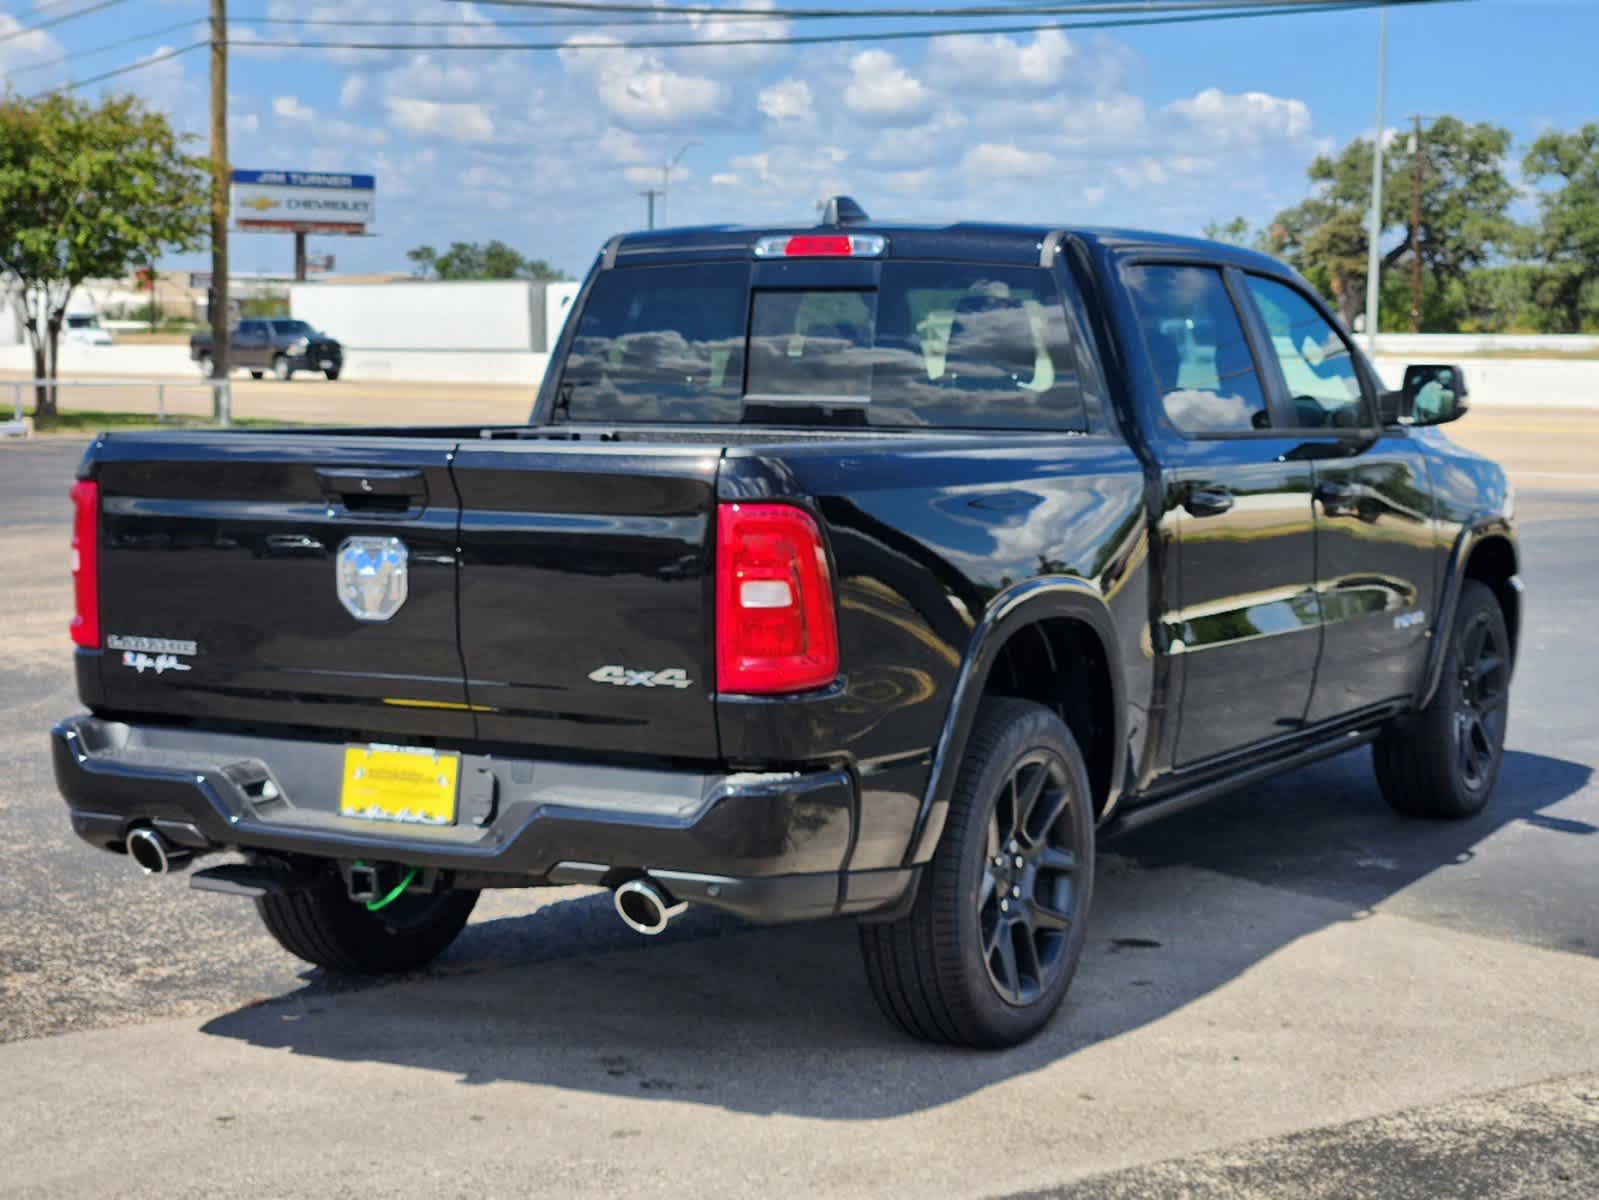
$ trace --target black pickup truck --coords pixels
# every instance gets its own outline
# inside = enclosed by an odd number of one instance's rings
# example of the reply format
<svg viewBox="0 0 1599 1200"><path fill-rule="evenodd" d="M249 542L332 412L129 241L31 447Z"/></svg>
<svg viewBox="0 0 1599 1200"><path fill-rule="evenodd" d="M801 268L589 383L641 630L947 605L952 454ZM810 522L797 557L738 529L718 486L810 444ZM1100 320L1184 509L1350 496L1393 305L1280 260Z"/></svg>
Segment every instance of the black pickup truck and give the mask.
<svg viewBox="0 0 1599 1200"><path fill-rule="evenodd" d="M343 367L343 348L337 340L301 320L282 318L244 318L231 330L229 342L229 369L247 369L253 378L261 379L269 369L278 380L289 381L298 370L321 373L330 381L338 379ZM201 329L190 336L190 355L208 378L216 375L211 332Z"/></svg>
<svg viewBox="0 0 1599 1200"><path fill-rule="evenodd" d="M444 950L486 887L599 885L633 929L658 933L688 904L767 921L856 916L870 982L885 1012L915 1036L974 1045L1009 1045L1037 1031L1061 1002L1084 945L1099 833L1132 826L1281 771L1370 744L1383 796L1414 817L1466 817L1485 806L1499 768L1520 611L1512 494L1501 469L1429 428L1465 412L1464 381L1454 367L1413 367L1390 393L1318 297L1277 261L1225 245L1111 229L874 224L845 200L817 228L667 230L612 239L588 276L526 426L103 434L87 449L76 486L76 679L86 709L52 731L55 773L79 835L158 874L219 850L241 854L191 874L193 886L253 897L269 931L291 952L333 971L404 971Z"/></svg>

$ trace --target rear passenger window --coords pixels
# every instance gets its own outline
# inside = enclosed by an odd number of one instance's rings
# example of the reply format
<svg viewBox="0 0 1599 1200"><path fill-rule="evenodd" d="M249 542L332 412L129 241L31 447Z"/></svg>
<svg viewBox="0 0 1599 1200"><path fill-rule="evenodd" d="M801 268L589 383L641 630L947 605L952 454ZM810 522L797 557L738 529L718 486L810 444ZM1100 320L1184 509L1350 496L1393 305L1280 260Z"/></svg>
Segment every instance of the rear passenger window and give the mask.
<svg viewBox="0 0 1599 1200"><path fill-rule="evenodd" d="M1269 429L1270 421L1266 400L1239 318L1220 272L1210 267L1164 265L1129 267L1126 277L1168 418L1179 429L1188 433L1222 433Z"/></svg>
<svg viewBox="0 0 1599 1200"><path fill-rule="evenodd" d="M1294 414L1295 425L1302 428L1358 428L1372 423L1366 411L1361 384L1349 345L1335 327L1298 291L1284 283L1249 275L1248 284L1266 326L1276 358L1280 364Z"/></svg>

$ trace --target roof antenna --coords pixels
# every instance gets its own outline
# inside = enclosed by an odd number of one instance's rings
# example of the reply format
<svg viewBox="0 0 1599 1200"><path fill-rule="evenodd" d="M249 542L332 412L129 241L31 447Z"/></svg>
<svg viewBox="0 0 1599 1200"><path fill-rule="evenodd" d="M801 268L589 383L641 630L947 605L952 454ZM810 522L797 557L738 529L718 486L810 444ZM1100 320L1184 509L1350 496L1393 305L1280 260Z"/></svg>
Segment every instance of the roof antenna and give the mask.
<svg viewBox="0 0 1599 1200"><path fill-rule="evenodd" d="M856 225L868 223L870 218L863 208L850 196L835 196L826 201L821 222L823 226L839 226Z"/></svg>

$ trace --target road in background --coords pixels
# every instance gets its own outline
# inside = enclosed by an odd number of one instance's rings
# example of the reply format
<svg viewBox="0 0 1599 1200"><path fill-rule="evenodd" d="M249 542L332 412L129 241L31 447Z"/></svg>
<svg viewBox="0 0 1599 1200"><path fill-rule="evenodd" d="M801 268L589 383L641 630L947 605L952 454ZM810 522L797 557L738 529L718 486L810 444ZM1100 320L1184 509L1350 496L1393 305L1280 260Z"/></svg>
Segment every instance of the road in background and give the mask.
<svg viewBox="0 0 1599 1200"><path fill-rule="evenodd" d="M244 901L188 892L180 878L153 882L72 837L51 780L44 731L75 707L66 641L66 488L83 439L0 445L0 541L6 622L0 690L0 1042L0 1194L210 1194L222 1182L277 1196L380 1193L608 1195L676 1191L987 1195L1072 1185L1067 1194L1599 1195L1599 893L1594 866L1599 844L1599 732L1592 721L1595 483L1599 413L1478 409L1449 433L1506 460L1518 487L1528 610L1501 790L1488 814L1456 825L1401 820L1380 801L1363 751L1309 768L1107 843L1088 950L1063 1015L1034 1043L999 1055L942 1051L903 1040L872 1010L848 923L761 930L697 910L653 942L623 931L604 896L577 890L489 894L458 944L430 971L385 984L332 983L279 952ZM361 404L392 405L382 421L419 419L386 387ZM451 402L501 404L460 390Z"/></svg>

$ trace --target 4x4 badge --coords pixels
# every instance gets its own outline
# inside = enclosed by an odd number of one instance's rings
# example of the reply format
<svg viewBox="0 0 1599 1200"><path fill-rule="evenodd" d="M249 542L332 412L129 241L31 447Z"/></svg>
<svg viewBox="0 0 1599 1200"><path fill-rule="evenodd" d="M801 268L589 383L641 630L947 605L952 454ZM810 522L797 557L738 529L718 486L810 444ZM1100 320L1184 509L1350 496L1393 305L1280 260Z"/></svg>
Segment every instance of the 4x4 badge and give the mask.
<svg viewBox="0 0 1599 1200"><path fill-rule="evenodd" d="M587 676L591 681L625 687L667 687L686 690L693 683L682 668L672 668L656 671L630 669L617 665L606 665L595 670Z"/></svg>

